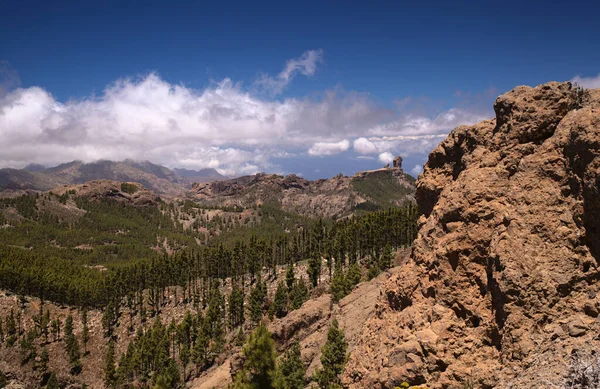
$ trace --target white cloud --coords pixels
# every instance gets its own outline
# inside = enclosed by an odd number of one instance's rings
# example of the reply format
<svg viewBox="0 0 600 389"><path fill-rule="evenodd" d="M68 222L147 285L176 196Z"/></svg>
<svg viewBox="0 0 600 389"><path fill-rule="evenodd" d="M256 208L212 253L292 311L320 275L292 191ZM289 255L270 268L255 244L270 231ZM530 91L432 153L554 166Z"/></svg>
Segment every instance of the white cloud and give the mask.
<svg viewBox="0 0 600 389"><path fill-rule="evenodd" d="M419 164L417 164L411 169L410 173L415 177L416 177L421 174L423 170L423 166Z"/></svg>
<svg viewBox="0 0 600 389"><path fill-rule="evenodd" d="M429 152L455 125L480 121L481 115L451 108L433 118L400 112L379 106L365 93L349 92L339 88L325 91L310 98L269 99L252 93L228 78L200 90L169 83L156 74L152 73L141 77L118 80L97 96L79 100L59 101L42 87L14 88L0 96L0 167L22 167L29 163L51 165L79 159L87 162L100 159L119 160L127 159L146 160L172 167L196 169L212 167L227 175L249 174L259 171L276 171L281 168L270 162L274 158L282 159L306 155L313 156L332 155L352 149L359 155L374 157L384 152L405 155ZM287 63L283 71L274 79L288 82L297 74L313 75L322 55L321 51L311 51Z"/></svg>
<svg viewBox="0 0 600 389"><path fill-rule="evenodd" d="M292 59L287 62L285 67L276 77L272 77L263 74L257 81L257 85L262 87L274 95L281 93L284 89L291 81L297 73L307 76L311 76L315 74L318 63L322 62L323 56L323 50L310 50L305 52L298 59Z"/></svg>
<svg viewBox="0 0 600 389"><path fill-rule="evenodd" d="M376 125L368 130L368 134L376 136L397 135L423 135L438 134L441 132L446 132L460 125L470 124L474 124L483 120L489 119L489 116L456 108L452 108L439 114L433 119L420 115L407 114L400 119L383 124Z"/></svg>
<svg viewBox="0 0 600 389"><path fill-rule="evenodd" d="M379 154L378 159L382 164L390 164L393 162L394 156L392 153L388 152L384 152Z"/></svg>
<svg viewBox="0 0 600 389"><path fill-rule="evenodd" d="M596 75L598 76L592 77L582 77L579 75L575 76L570 82L575 83L585 88L593 89L600 88L600 74Z"/></svg>
<svg viewBox="0 0 600 389"><path fill-rule="evenodd" d="M332 155L340 153L348 150L350 146L350 142L347 140L343 140L338 142L317 142L308 150L308 154L314 156L319 156Z"/></svg>
<svg viewBox="0 0 600 389"><path fill-rule="evenodd" d="M377 152L377 148L374 143L367 139L363 137L361 137L356 139L353 143L353 147L356 152L360 154L373 154Z"/></svg>

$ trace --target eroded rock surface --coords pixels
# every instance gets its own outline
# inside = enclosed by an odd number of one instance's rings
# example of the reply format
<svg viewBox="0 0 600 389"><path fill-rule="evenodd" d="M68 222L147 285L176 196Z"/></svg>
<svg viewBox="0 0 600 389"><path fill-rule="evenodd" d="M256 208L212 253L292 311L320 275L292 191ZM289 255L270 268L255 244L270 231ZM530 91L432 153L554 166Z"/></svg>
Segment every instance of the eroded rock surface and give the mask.
<svg viewBox="0 0 600 389"><path fill-rule="evenodd" d="M499 97L494 104L496 118L473 126L456 128L431 154L417 185L417 203L424 214L419 221L419 233L409 260L384 288L376 315L369 320L360 336L344 373L344 383L351 388L391 388L406 380L412 385L425 383L432 388L452 388L471 381L475 387L492 388L556 387L565 385L573 352L587 353L600 349L598 312L600 307L600 89L581 94L569 83L548 83L535 88L519 87Z"/></svg>
<svg viewBox="0 0 600 389"><path fill-rule="evenodd" d="M60 196L66 193L70 193L77 197L81 197L93 201L98 201L106 199L127 203L134 206L139 206L156 205L161 198L153 192L148 190L139 183L131 182L125 183L108 180L94 180L82 184L66 185L53 189L53 193Z"/></svg>

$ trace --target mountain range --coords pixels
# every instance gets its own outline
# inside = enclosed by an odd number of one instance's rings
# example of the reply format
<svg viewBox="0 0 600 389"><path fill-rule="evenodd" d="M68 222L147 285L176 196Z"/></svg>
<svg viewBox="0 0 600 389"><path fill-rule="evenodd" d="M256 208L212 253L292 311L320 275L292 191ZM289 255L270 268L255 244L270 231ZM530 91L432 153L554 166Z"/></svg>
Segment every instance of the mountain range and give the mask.
<svg viewBox="0 0 600 389"><path fill-rule="evenodd" d="M160 194L175 195L181 194L195 182L200 182L222 180L228 178L218 173L215 169L203 169L198 171L183 169L172 169L146 161L140 161L126 160L117 162L105 160L95 162L87 163L80 161L74 161L49 168L39 165L31 164L22 169L5 168L0 170L0 189L26 189L47 191L62 185L80 184L95 180L110 180L126 182L137 182Z"/></svg>

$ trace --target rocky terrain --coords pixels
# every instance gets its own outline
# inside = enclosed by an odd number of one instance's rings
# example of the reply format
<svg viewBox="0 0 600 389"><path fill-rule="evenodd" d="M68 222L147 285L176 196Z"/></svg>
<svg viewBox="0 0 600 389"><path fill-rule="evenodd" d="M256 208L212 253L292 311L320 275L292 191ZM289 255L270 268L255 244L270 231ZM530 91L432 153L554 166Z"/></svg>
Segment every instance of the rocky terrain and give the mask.
<svg viewBox="0 0 600 389"><path fill-rule="evenodd" d="M362 331L344 372L344 384L351 388L390 388L407 380L411 385L424 384L431 388L474 387L493 388L564 387L591 387L573 380L577 358L586 359L600 348L600 271L600 90L583 91L567 83L553 82L535 87L519 87L497 98L494 107L497 118L468 127L458 127L432 152L417 185L416 198L423 215L419 222L419 234L409 260L387 283L382 293L378 310Z"/></svg>
<svg viewBox="0 0 600 389"><path fill-rule="evenodd" d="M156 205L160 199L158 195L142 186L141 184L133 182L121 182L106 180L97 180L87 182L83 184L67 185L55 188L51 192L59 196L67 194L71 194L76 197L82 197L92 201L97 201L103 199L110 199L119 202L123 202L135 206Z"/></svg>
<svg viewBox="0 0 600 389"><path fill-rule="evenodd" d="M162 194L181 195L193 182L222 180L226 178L213 169L204 169L200 171L196 171L181 169L171 170L163 166L153 164L147 161L139 161L126 160L121 162L107 161L101 161L90 163L84 163L80 161L75 161L48 168L38 165L30 165L22 169L0 169L0 189L28 189L45 191L52 189L58 185L80 184L95 180L109 180L129 182L137 182L154 191Z"/></svg>
<svg viewBox="0 0 600 389"><path fill-rule="evenodd" d="M358 209L372 210L389 206L401 205L405 201L414 201L414 180L401 169L402 157L397 157L392 167L387 166L382 169L360 172L351 177L338 175L328 180L323 179L310 181L293 174L286 176L263 173L210 183L195 183L187 195L194 200L204 204L233 207L237 206L246 208L273 201L287 211L309 216L332 217L348 216Z"/></svg>

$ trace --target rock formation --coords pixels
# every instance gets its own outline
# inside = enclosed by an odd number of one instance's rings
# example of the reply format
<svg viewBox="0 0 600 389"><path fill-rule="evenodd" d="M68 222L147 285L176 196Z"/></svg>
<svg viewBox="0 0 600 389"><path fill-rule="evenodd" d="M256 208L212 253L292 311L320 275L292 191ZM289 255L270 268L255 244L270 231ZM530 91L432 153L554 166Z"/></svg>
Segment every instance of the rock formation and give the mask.
<svg viewBox="0 0 600 389"><path fill-rule="evenodd" d="M66 185L53 189L53 193L60 196L66 193L71 194L76 197L82 197L94 201L98 201L104 199L110 199L115 201L128 203L134 206L156 205L160 199L154 192L148 190L138 183L133 182L125 183L107 180L97 180L87 182L83 184L71 185Z"/></svg>
<svg viewBox="0 0 600 389"><path fill-rule="evenodd" d="M400 158L399 167L386 168L356 173L352 178L339 174L328 180L324 179L310 181L292 174L287 176L263 173L226 180L203 183L194 183L187 197L209 205L250 207L266 203L276 203L286 211L310 216L327 217L344 217L350 215L359 207L368 203L383 208L393 205L401 205L405 200L414 201L414 183L404 173L401 167L401 158L397 157L395 161ZM373 192L384 195L385 201L373 198Z"/></svg>
<svg viewBox="0 0 600 389"><path fill-rule="evenodd" d="M564 387L569 381L569 370L574 358L600 350L600 271L600 90L583 91L567 83L552 82L534 88L521 86L499 97L494 104L496 118L473 126L459 126L432 152L417 185L417 202L423 214L410 258L384 288L377 313L367 323L345 369L343 383L351 388L392 388L405 381L413 385L426 383L429 388L452 388L471 383L472 387L493 388Z"/></svg>

